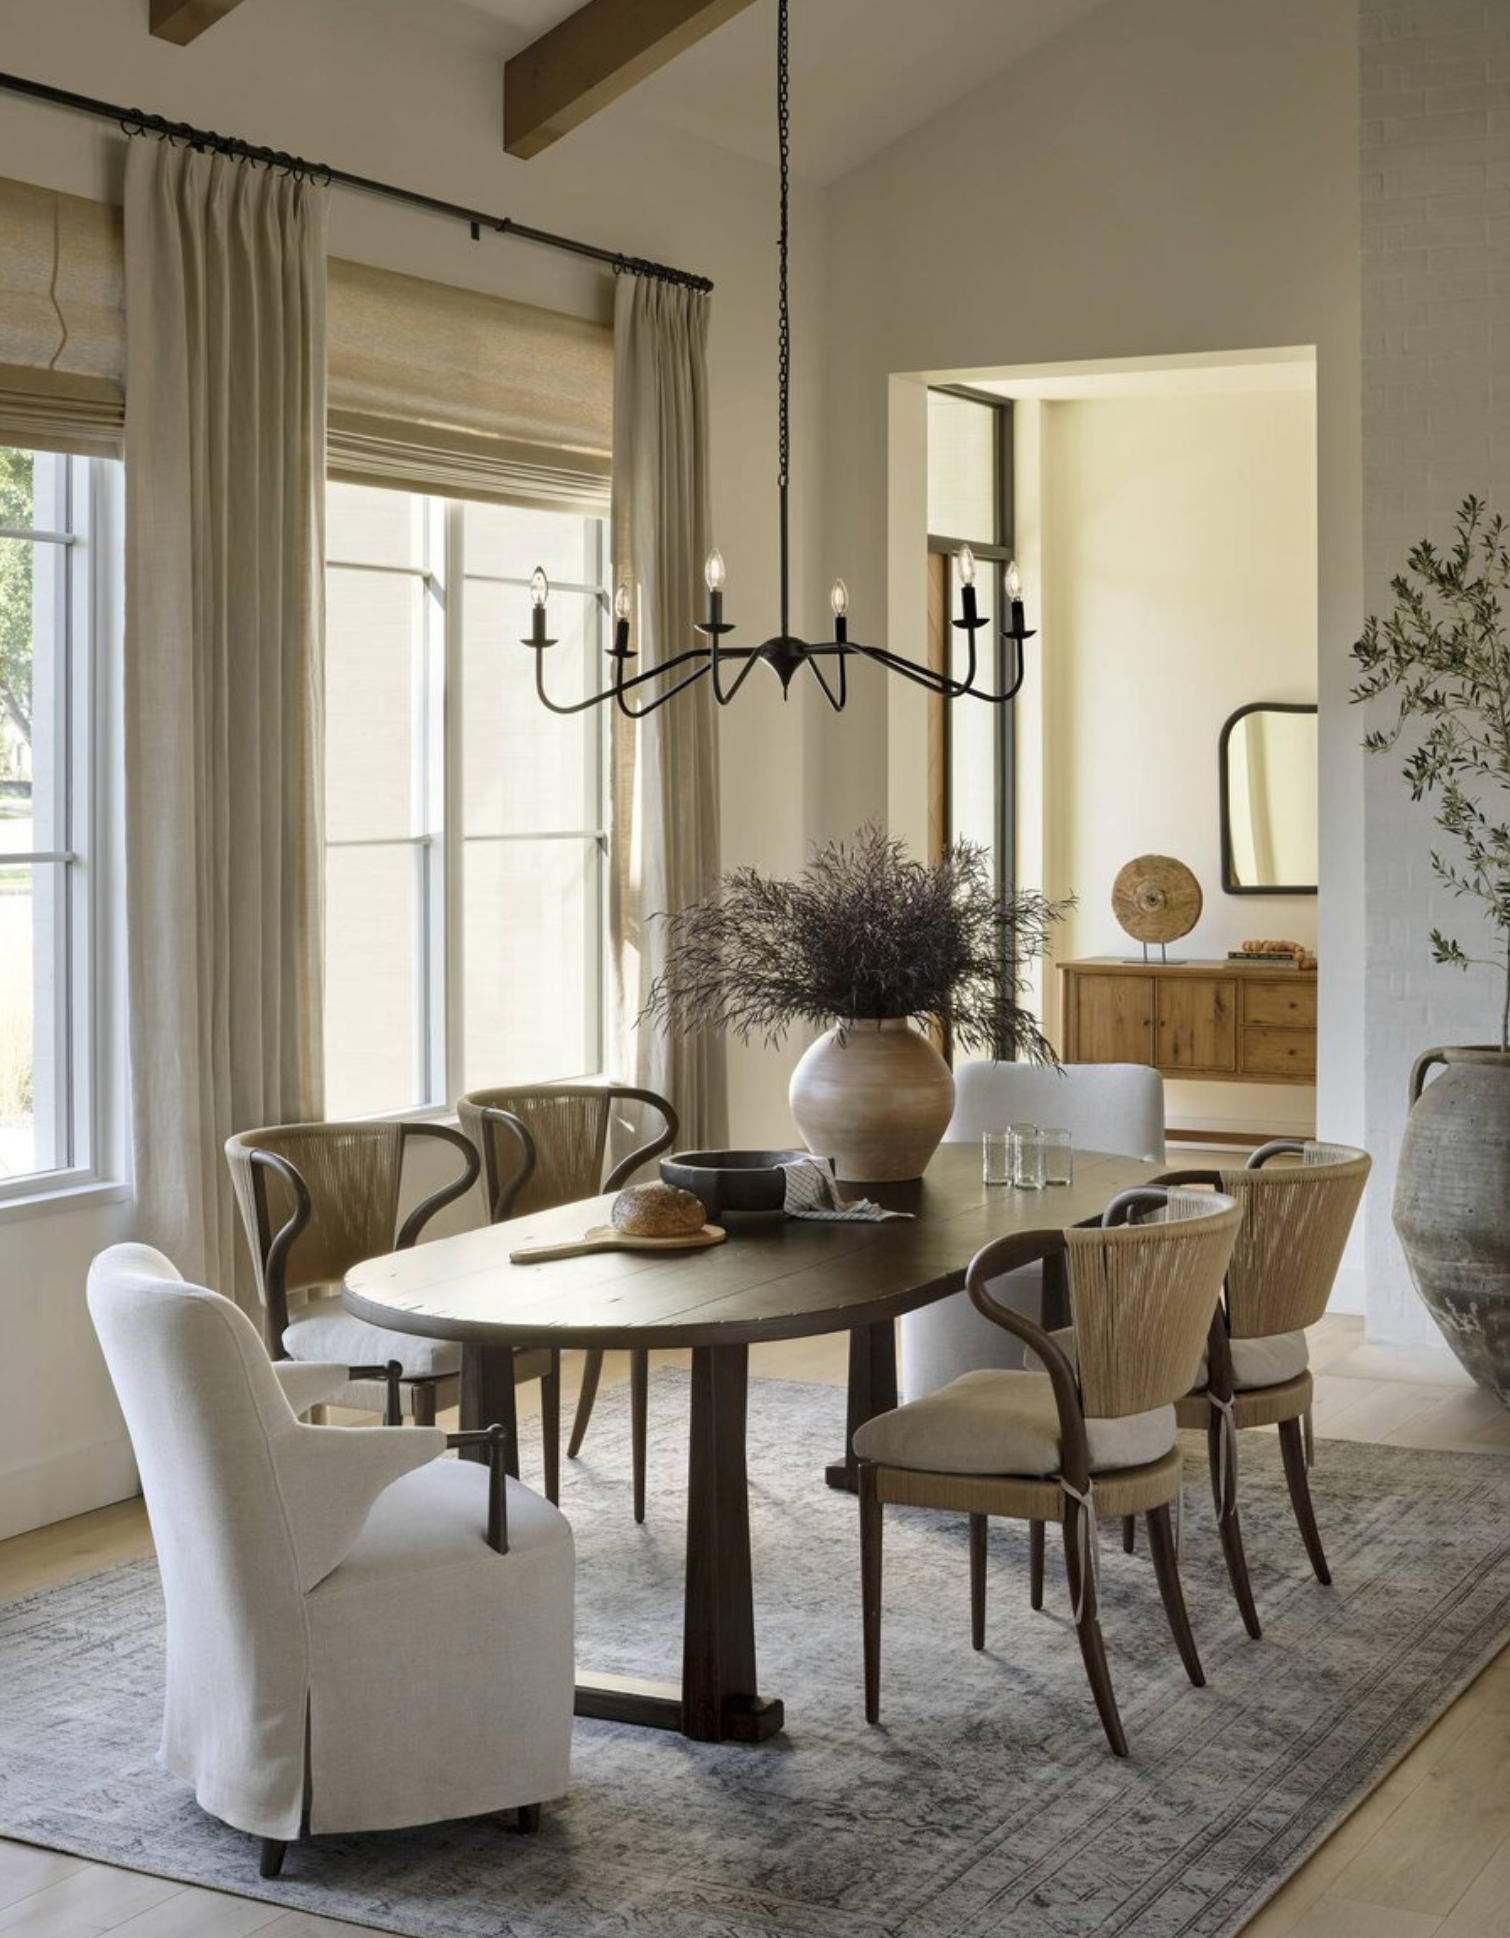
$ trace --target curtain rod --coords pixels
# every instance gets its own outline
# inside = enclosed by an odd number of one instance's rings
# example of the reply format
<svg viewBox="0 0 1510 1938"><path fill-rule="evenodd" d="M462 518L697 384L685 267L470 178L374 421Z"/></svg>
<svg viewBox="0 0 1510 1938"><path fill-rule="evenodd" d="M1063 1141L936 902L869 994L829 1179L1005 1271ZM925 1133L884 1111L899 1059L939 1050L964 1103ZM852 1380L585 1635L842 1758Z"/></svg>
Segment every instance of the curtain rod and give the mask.
<svg viewBox="0 0 1510 1938"><path fill-rule="evenodd" d="M630 256L501 217L226 136L7 73L0 73L0 89L119 124L127 135L150 134L205 150L323 181L329 185L394 200L468 224L475 241L485 231L518 238L606 264L617 273L628 273L708 292L714 287L710 279L646 259Z"/></svg>

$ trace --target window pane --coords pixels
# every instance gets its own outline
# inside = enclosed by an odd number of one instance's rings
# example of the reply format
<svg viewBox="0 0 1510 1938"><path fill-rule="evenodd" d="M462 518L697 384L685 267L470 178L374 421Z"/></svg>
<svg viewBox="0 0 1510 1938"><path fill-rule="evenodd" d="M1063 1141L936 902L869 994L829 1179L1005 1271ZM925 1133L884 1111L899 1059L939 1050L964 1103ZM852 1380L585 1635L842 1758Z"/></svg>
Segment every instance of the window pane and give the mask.
<svg viewBox="0 0 1510 1938"><path fill-rule="evenodd" d="M542 706L535 689L535 653L518 642L528 630L528 600L519 589L468 579L465 587L463 749L465 832L469 835L593 829L600 825L599 720L592 711L562 718ZM561 703L585 696L588 669L601 683L607 663L600 650L599 604L591 595L554 591L549 601L550 632L559 642L544 653L546 690Z"/></svg>
<svg viewBox="0 0 1510 1938"><path fill-rule="evenodd" d="M39 523L34 506L34 475L36 456L29 451L3 447L0 451L0 527L15 529L31 529Z"/></svg>
<svg viewBox="0 0 1510 1938"><path fill-rule="evenodd" d="M325 1002L326 1115L337 1118L401 1109L428 1102L422 1071L421 872L423 851L411 843L327 850Z"/></svg>
<svg viewBox="0 0 1510 1938"><path fill-rule="evenodd" d="M66 1089L60 1080L63 1048L57 1033L66 1016L57 999L66 988L63 954L65 870L62 864L0 868L0 1181L61 1168L67 1161Z"/></svg>
<svg viewBox="0 0 1510 1938"><path fill-rule="evenodd" d="M552 584L597 584L596 521L563 514L496 505L468 503L464 508L464 536L468 572L528 580L537 566L543 567ZM528 600L521 604L519 623L512 625L512 636L516 639L528 629Z"/></svg>
<svg viewBox="0 0 1510 1938"><path fill-rule="evenodd" d="M430 595L420 579L362 570L334 569L327 574L326 755L327 838L334 841L407 836L422 829L420 721L422 714L425 605Z"/></svg>
<svg viewBox="0 0 1510 1938"><path fill-rule="evenodd" d="M415 494L399 490L336 484L328 486L327 505L326 556L328 560L422 570L426 564L426 499Z"/></svg>
<svg viewBox="0 0 1510 1938"><path fill-rule="evenodd" d="M467 841L465 848L466 1009L463 1077L467 1088L565 1078L597 1071L600 1060L598 1021L598 847L595 841Z"/></svg>
<svg viewBox="0 0 1510 1938"><path fill-rule="evenodd" d="M992 406L931 390L928 399L927 452L927 523L929 533L942 538L968 539L983 543L996 543L997 524L995 443L997 414Z"/></svg>

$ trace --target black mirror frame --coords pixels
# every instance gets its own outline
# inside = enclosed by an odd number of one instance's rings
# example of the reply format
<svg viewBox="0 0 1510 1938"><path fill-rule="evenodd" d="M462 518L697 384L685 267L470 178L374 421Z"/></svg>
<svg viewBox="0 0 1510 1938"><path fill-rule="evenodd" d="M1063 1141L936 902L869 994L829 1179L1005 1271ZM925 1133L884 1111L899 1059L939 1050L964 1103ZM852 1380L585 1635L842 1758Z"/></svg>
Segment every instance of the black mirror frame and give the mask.
<svg viewBox="0 0 1510 1938"><path fill-rule="evenodd" d="M1233 712L1221 728L1218 747L1222 890L1225 894L1264 896L1287 895L1317 895L1320 885L1314 882L1306 885L1249 885L1236 883L1232 847L1230 817L1231 806L1228 773L1228 747L1233 730L1241 720L1256 712L1267 712L1318 715L1318 706L1313 703L1256 702L1245 705Z"/></svg>

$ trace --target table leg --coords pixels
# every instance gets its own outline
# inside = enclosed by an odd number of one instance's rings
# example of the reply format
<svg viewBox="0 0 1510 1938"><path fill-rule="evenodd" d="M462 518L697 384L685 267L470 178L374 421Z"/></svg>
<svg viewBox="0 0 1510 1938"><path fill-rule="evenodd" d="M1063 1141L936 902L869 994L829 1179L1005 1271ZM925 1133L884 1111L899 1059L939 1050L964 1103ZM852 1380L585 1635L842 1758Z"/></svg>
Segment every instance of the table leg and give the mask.
<svg viewBox="0 0 1510 1938"><path fill-rule="evenodd" d="M463 1345L460 1402L460 1425L463 1432L484 1428L496 1422L506 1429L508 1450L507 1472L517 1478L519 1474L518 1430L513 1347L470 1343ZM461 1449L459 1458L486 1461L489 1453L485 1446Z"/></svg>
<svg viewBox="0 0 1510 1938"><path fill-rule="evenodd" d="M843 1457L827 1466L825 1476L828 1486L843 1491L858 1492L857 1466L853 1450L853 1434L865 1421L897 1406L898 1400L895 1323L888 1320L851 1330L850 1343L846 1441Z"/></svg>
<svg viewBox="0 0 1510 1938"><path fill-rule="evenodd" d="M780 1732L785 1721L782 1702L757 1695L746 1457L747 1346L695 1347L692 1371L682 1689L626 1678L583 1679L577 1686L576 1714L680 1731L693 1741L762 1741Z"/></svg>

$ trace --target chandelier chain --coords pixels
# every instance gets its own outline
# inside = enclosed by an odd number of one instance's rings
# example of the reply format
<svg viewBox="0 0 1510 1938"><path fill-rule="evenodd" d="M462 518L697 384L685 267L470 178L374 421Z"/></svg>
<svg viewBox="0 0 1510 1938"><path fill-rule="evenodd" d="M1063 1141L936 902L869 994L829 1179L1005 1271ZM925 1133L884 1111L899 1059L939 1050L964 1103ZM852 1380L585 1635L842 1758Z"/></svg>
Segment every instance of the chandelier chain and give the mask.
<svg viewBox="0 0 1510 1938"><path fill-rule="evenodd" d="M791 365L791 340L788 283L790 148L789 21L789 0L778 0L777 105L780 186L779 267L779 453L778 486L784 491L789 486L790 436L789 413Z"/></svg>

